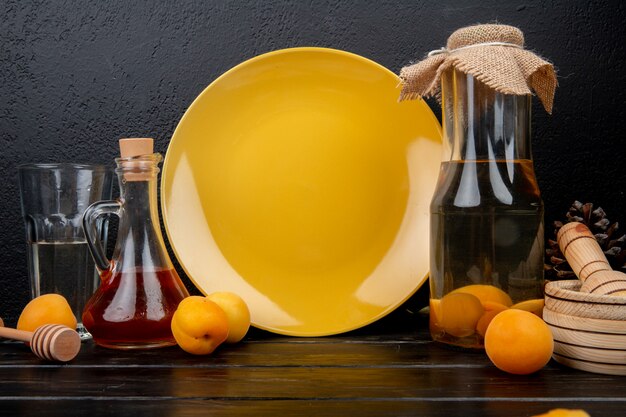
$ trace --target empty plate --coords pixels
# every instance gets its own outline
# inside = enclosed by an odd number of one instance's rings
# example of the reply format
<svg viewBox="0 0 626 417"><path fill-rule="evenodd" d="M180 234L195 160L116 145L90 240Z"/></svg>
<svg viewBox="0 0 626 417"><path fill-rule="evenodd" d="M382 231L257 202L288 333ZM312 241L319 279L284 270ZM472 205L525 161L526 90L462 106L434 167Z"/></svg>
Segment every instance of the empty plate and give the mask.
<svg viewBox="0 0 626 417"><path fill-rule="evenodd" d="M441 132L439 123L424 101L398 102L399 77L375 62L347 52L322 48L293 48L260 55L233 68L209 85L189 107L176 129L166 154L161 183L163 218L171 245L186 274L204 294L226 290L239 294L250 305L252 325L277 333L298 336L331 335L355 329L381 318L409 298L425 282L428 273L429 207L441 160Z"/></svg>

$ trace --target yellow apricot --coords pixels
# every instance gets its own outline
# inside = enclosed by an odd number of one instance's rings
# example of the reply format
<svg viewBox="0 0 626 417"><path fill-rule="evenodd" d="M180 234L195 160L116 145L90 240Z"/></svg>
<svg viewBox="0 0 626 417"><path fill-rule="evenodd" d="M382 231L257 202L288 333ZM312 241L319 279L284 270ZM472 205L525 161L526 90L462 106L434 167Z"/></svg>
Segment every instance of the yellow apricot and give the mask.
<svg viewBox="0 0 626 417"><path fill-rule="evenodd" d="M17 329L33 332L39 327L46 324L61 324L76 330L77 323L76 319L66 299L62 295L50 293L52 294L45 294L35 298L28 303L20 314L17 325Z"/></svg>
<svg viewBox="0 0 626 417"><path fill-rule="evenodd" d="M591 417L588 413L581 409L564 409L561 408L557 409L553 409L546 413L540 415L536 415L532 417Z"/></svg>
<svg viewBox="0 0 626 417"><path fill-rule="evenodd" d="M543 317L542 314L544 306L544 299L532 299L530 300L522 301L510 307L513 309L517 309L531 312L541 318Z"/></svg>
<svg viewBox="0 0 626 417"><path fill-rule="evenodd" d="M552 333L544 321L528 311L513 309L507 309L494 317L487 329L484 341L486 353L495 366L506 372L523 375L532 373L540 369L547 364L553 353L554 345Z"/></svg>
<svg viewBox="0 0 626 417"><path fill-rule="evenodd" d="M488 327L493 318L498 314L503 311L508 309L508 307L502 304L494 302L486 302L482 304L485 311L479 320L476 326L476 332L484 338Z"/></svg>
<svg viewBox="0 0 626 417"><path fill-rule="evenodd" d="M484 309L479 299L472 294L460 293L449 293L441 299L440 306L440 324L447 334L458 337L465 337L474 334L477 322L484 313Z"/></svg>
<svg viewBox="0 0 626 417"><path fill-rule="evenodd" d="M236 343L242 340L246 334L250 326L250 314L248 306L241 297L231 292L222 291L224 292L216 292L208 295L207 298L212 301L222 308L228 319L229 332L225 343Z"/></svg>
<svg viewBox="0 0 626 417"><path fill-rule="evenodd" d="M461 287L452 291L451 293L462 293L471 294L478 298L483 304L486 302L495 302L510 307L513 303L509 295L502 290L492 285L478 284L474 284L462 287Z"/></svg>

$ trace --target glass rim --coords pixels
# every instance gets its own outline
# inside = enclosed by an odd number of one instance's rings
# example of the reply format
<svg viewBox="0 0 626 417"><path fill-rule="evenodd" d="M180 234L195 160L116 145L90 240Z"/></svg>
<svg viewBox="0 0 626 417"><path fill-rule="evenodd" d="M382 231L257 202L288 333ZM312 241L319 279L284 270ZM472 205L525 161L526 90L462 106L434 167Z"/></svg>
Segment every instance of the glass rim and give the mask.
<svg viewBox="0 0 626 417"><path fill-rule="evenodd" d="M64 162L66 163L28 163L20 164L16 167L19 171L32 170L50 170L69 169L78 170L101 171L106 171L112 169L102 164L73 163Z"/></svg>

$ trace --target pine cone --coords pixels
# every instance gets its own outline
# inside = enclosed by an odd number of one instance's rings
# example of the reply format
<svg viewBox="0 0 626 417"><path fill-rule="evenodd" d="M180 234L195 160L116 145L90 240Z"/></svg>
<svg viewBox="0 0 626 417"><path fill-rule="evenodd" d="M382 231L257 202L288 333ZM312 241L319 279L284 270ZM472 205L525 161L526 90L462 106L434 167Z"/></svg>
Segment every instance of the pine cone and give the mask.
<svg viewBox="0 0 626 417"><path fill-rule="evenodd" d="M626 273L626 235L622 234L617 238L618 222L611 223L603 209L599 207L593 211L593 204L575 201L566 214L566 223L574 221L584 223L594 235L613 269ZM557 233L564 223L560 221L554 221L554 238L547 240L545 262L545 278L549 280L570 279L577 279L561 251L556 240Z"/></svg>

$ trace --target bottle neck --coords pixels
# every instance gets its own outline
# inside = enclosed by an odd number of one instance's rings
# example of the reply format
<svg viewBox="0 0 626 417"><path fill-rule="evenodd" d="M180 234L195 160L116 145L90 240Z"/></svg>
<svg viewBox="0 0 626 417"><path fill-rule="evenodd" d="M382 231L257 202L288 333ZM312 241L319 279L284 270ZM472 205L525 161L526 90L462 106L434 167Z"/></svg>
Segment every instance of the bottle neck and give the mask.
<svg viewBox="0 0 626 417"><path fill-rule="evenodd" d="M157 177L155 176L149 179L138 181L125 181L121 173L119 178L120 192L120 198L123 204L124 210L129 216L126 217L127 220L138 225L158 225ZM159 227L155 227L155 232L160 233ZM150 219L150 223L146 222Z"/></svg>
<svg viewBox="0 0 626 417"><path fill-rule="evenodd" d="M530 136L531 102L531 95L520 96L500 94L472 76L452 68L443 72L441 76L444 143L444 154L450 161L479 160L532 160Z"/></svg>
<svg viewBox="0 0 626 417"><path fill-rule="evenodd" d="M161 159L160 155L155 154L138 159L119 159L116 172L119 178L121 210L116 247L113 258L118 260L121 268L128 270L141 268L145 269L171 269L172 265L166 250L160 226L158 211L157 177L159 171L158 164Z"/></svg>
<svg viewBox="0 0 626 417"><path fill-rule="evenodd" d="M124 209L128 215L125 219L140 226L152 225L156 233L160 235L160 230L158 216L157 179L160 171L158 165L162 158L160 154L152 154L134 158L120 158L116 160L118 166L116 170L118 177L120 189L120 198L122 201Z"/></svg>

